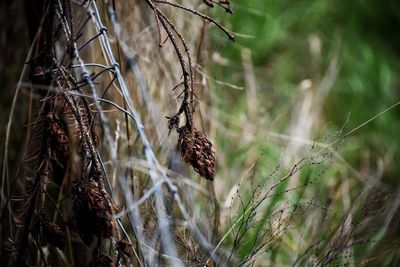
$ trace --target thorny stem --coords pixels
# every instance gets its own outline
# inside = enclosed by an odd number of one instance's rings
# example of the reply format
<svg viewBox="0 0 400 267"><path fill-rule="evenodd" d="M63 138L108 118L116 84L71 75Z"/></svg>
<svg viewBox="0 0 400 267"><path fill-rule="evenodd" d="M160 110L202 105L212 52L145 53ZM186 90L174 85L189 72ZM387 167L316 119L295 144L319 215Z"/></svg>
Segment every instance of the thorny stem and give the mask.
<svg viewBox="0 0 400 267"><path fill-rule="evenodd" d="M188 8L184 6L166 1L152 0L145 0L155 14L158 30L159 32L160 22L172 44L177 55L182 70L183 76L184 93L181 105L177 113L171 117L167 117L169 120L169 129L175 128L177 131L179 128L179 118L182 113L184 113L186 121L184 127L191 132L192 131L193 103L195 94L194 93L194 77L192 69L192 61L189 48L186 43L183 37L175 26L158 8L155 3L165 4L182 9L198 16L212 23L218 27L228 36L230 40L234 41L234 36L224 27L212 18L195 10ZM175 37L176 34L184 49L188 59L188 69L187 67L181 50Z"/></svg>
<svg viewBox="0 0 400 267"><path fill-rule="evenodd" d="M181 51L172 32L168 26L168 23L165 18L162 14L158 9L158 8L153 5L159 19L168 36L171 41L176 52L180 63L183 74L184 83L184 98L178 112L170 119L175 118L179 123L179 116L184 112L186 119L186 125L191 131L192 127L192 113L189 107L189 103L188 103L190 91L189 80L189 74L186 69L186 65ZM180 125L173 125L174 127L178 127ZM149 4L152 1L148 0Z"/></svg>
<svg viewBox="0 0 400 267"><path fill-rule="evenodd" d="M159 13L160 16L162 16L181 41L187 55L188 61L190 81L190 102L193 103L194 91L194 79L192 67L192 61L189 47L188 47L186 42L183 37L172 22L162 13ZM192 107L192 111L193 113L193 109Z"/></svg>
<svg viewBox="0 0 400 267"><path fill-rule="evenodd" d="M228 37L231 41L235 41L235 38L233 34L227 29L210 16L206 15L195 10L190 8L188 8L179 4L174 3L166 1L160 0L154 0L154 2L158 3L165 4L178 8L179 8L194 14L212 23L222 30Z"/></svg>

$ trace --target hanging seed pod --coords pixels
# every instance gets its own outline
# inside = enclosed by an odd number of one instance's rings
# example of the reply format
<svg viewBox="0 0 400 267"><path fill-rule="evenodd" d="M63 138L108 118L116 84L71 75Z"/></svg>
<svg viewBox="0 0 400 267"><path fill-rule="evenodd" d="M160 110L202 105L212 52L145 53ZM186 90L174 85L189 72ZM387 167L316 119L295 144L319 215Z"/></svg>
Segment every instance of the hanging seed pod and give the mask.
<svg viewBox="0 0 400 267"><path fill-rule="evenodd" d="M50 112L46 117L48 125L48 132L50 144L50 159L53 172L53 176L60 182L64 176L65 172L69 159L70 154L69 141L67 130L67 126L64 121L57 116L54 112Z"/></svg>
<svg viewBox="0 0 400 267"><path fill-rule="evenodd" d="M44 220L42 220L40 224L42 228L44 237L45 237L48 243L62 250L64 249L65 245L65 236L64 232L61 228L61 227L56 224L54 224Z"/></svg>
<svg viewBox="0 0 400 267"><path fill-rule="evenodd" d="M69 142L67 132L67 125L63 122L61 118L53 112L51 112L45 117L47 117L49 126L49 130L51 138L54 139L53 142L58 145L60 145L56 148L58 149L65 154L66 158L69 154L69 148L68 144Z"/></svg>
<svg viewBox="0 0 400 267"><path fill-rule="evenodd" d="M178 143L178 149L180 152L183 160L188 164L192 165L195 171L199 173L203 177L207 179L213 181L215 174L215 150L205 134L201 131L194 129L191 131L185 126L178 130L179 134Z"/></svg>
<svg viewBox="0 0 400 267"><path fill-rule="evenodd" d="M73 206L79 233L83 241L88 245L90 245L94 236L101 238L109 238L113 236L115 229L115 224L113 218L113 209L115 209L107 193L99 187L99 186L93 179L87 180L83 179L74 187L74 204Z"/></svg>
<svg viewBox="0 0 400 267"><path fill-rule="evenodd" d="M128 242L123 240L118 240L116 244L116 248L120 254L124 254L125 256L130 257L132 256L131 249L132 249L132 245Z"/></svg>

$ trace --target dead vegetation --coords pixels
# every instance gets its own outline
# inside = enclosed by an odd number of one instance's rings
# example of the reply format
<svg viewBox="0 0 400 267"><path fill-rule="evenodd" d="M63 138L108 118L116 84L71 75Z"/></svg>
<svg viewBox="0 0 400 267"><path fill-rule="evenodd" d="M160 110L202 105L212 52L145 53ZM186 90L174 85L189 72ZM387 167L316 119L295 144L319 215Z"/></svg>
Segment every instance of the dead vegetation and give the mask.
<svg viewBox="0 0 400 267"><path fill-rule="evenodd" d="M2 204L2 215L5 211L17 223L2 227L2 235L9 234L8 252L5 258L8 265L25 266L34 264L42 266L116 266L121 264L146 265L169 263L182 266L181 249L172 242L179 227L186 235L184 242L199 243L185 249L204 251L196 257L204 257L211 249L211 245L191 218L179 187L161 166L154 151L161 148L168 152L174 147L155 147L149 135L167 136L167 128L161 127L153 131L143 126L141 112L148 114L156 111L142 102L152 101L137 64L139 54L133 52L119 21L119 11L126 7L127 3L84 1L80 2L61 0L46 2L41 25L37 33L28 58L27 73L17 91L23 90L36 110L32 109L28 124L27 147L21 171L14 180L18 185L7 192L7 207ZM174 21L173 14L181 11L217 26L233 40L233 35L213 18L194 9L177 3L149 0L143 3L133 3L129 6L133 12L144 17L153 13L156 27L148 32L153 39L153 32L158 34L160 51L156 52L162 64L174 64L175 59L163 59L161 47L170 44L180 66L179 71L173 68L162 75L173 74L175 80L181 80L176 88L178 102L168 100L168 92L158 92L170 109L179 103L176 114L169 117L169 130L175 129L179 133L178 148L184 162L188 163L206 179L213 180L215 173L215 151L204 132L195 129L193 125L194 109L197 102L192 58L189 46ZM207 6L212 8L214 3L232 14L229 1L218 2L208 1ZM137 81L133 89L128 88L126 80L132 79L126 69L132 70ZM150 116L158 124L165 116L160 111ZM176 220L187 220L186 225L174 225ZM24 186L19 182L21 174L26 177ZM140 162L139 171L133 166L132 162ZM137 20L139 25L133 27L141 27L146 24ZM119 164L120 160L126 160L126 164ZM179 124L183 115L184 125Z"/></svg>
<svg viewBox="0 0 400 267"><path fill-rule="evenodd" d="M354 131L336 133L331 139L321 142L311 141L313 124L303 127L309 115L318 116L318 111L305 106L292 130L305 132L300 147L297 139L268 132L267 136L290 140L288 160L267 159L278 164L265 169L258 164L266 158L254 152L259 161L249 156L244 164L230 170L218 170L217 161L223 161L214 144L216 127L227 139L231 133L215 122L215 100L210 90L213 83L207 73L207 62L213 57L209 40L211 26L218 29L229 40L234 41L234 36L224 25L222 18L210 16L217 8L229 15L234 11L228 0L180 1L81 1L59 0L47 1L40 26L30 50L25 68L16 91L10 118L10 127L24 120L25 150L20 152L22 158L16 173L3 172L1 198L1 261L7 266L268 266L283 264L298 266L319 266L361 263L365 265L374 260L377 244L387 242L387 235L395 231L394 220L400 203L398 197L379 195L375 184L366 189L345 205L342 214L335 214L330 208L341 200L341 196L321 204L313 199L315 192L309 192L310 187L321 179L339 157L336 152L344 139ZM253 119L261 109L256 96L256 84L249 50L242 50L242 57L245 71L249 113ZM255 122L236 118L232 122L240 127L240 145L250 145L252 136L266 134L254 126ZM9 142L14 138L8 129L3 169L8 165ZM333 194L341 189L349 197L348 184L332 185ZM202 178L192 175L186 165L190 165ZM220 193L222 184L226 202L222 206ZM334 79L338 73L332 71L327 79ZM390 245L384 252L390 254L395 247ZM293 257L287 257L286 251L295 252ZM355 252L364 249L360 256Z"/></svg>

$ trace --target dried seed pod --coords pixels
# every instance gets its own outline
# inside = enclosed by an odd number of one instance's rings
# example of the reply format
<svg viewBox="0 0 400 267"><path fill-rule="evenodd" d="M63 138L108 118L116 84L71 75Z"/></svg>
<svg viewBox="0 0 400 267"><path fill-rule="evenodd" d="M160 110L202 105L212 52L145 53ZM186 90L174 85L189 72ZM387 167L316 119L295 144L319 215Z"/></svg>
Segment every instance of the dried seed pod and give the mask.
<svg viewBox="0 0 400 267"><path fill-rule="evenodd" d="M127 256L127 257L131 257L132 255L131 251L132 247L132 246L129 242L122 240L118 240L116 244L116 248L120 254L123 254Z"/></svg>
<svg viewBox="0 0 400 267"><path fill-rule="evenodd" d="M46 117L48 125L48 131L50 146L50 156L51 164L53 172L53 176L59 180L63 178L65 173L66 167L68 163L70 155L69 140L66 123L61 119L53 112L50 112Z"/></svg>
<svg viewBox="0 0 400 267"><path fill-rule="evenodd" d="M93 260L93 266L96 267L114 267L116 266L113 259L109 256L108 255L100 254Z"/></svg>
<svg viewBox="0 0 400 267"><path fill-rule="evenodd" d="M68 156L69 148L68 144L69 142L67 132L67 126L63 120L53 112L51 112L46 115L49 125L49 130L51 137L55 140L53 141L61 147L57 147L60 151L66 153Z"/></svg>
<svg viewBox="0 0 400 267"><path fill-rule="evenodd" d="M185 126L178 130L179 134L178 143L178 148L184 161L189 164L203 177L207 179L213 181L215 174L215 151L213 147L211 142L208 140L206 135L201 131L194 129L191 131Z"/></svg>
<svg viewBox="0 0 400 267"><path fill-rule="evenodd" d="M74 187L74 202L73 206L79 233L83 241L89 246L93 240L93 235L102 238L109 238L113 236L116 227L113 218L113 209L117 209L113 205L107 193L92 179L89 180L83 179Z"/></svg>
<svg viewBox="0 0 400 267"><path fill-rule="evenodd" d="M61 227L56 224L54 224L44 220L41 221L41 225L43 232L43 234L46 239L48 243L62 250L64 249L65 245L65 236L64 232L61 228Z"/></svg>

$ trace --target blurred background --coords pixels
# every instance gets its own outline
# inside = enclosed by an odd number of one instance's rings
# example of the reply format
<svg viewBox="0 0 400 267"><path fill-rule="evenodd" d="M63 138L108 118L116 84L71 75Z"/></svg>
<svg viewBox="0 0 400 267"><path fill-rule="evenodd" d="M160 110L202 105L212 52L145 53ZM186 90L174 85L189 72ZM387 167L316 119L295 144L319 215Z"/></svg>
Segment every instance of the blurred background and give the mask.
<svg viewBox="0 0 400 267"><path fill-rule="evenodd" d="M333 200L333 213L339 214L352 205L359 194L368 188L375 187L373 193L368 193L367 199L373 198L383 191L385 196L399 195L399 151L400 109L397 105L399 100L400 42L400 4L396 1L282 1L249 1L238 1L234 2L235 14L227 17L226 25L236 33L237 39L235 45L222 41L223 36L216 33L213 38L212 75L216 79L213 93L219 108L217 129L225 129L221 131L216 130L219 149L224 151L222 162L230 167L219 168L222 177L234 177L243 172L255 161L262 176L278 162L288 167L305 156L317 141L323 148L347 133L351 132L338 147L328 168L301 196L304 200L312 199L321 204ZM399 257L398 251L392 259L386 250L396 238L392 236L379 243L381 256L377 256L378 262L348 261L336 262L333 267L341 264L397 266ZM398 206L391 220L391 233L398 233L400 220ZM296 180L320 175L308 170L290 180L289 187L298 184ZM294 246L286 251L286 257L298 252L299 247ZM332 227L340 216L334 216L330 222ZM377 209L385 210L383 203L378 203ZM287 265L294 262L290 260L280 264ZM376 228L368 234L375 236ZM397 244L392 249L398 249Z"/></svg>
<svg viewBox="0 0 400 267"><path fill-rule="evenodd" d="M344 127L344 132L350 131L385 109L399 101L399 56L400 38L398 31L400 24L400 6L397 1L256 1L238 1L234 5L236 14L227 18L227 26L237 34L237 42L233 44L222 42L219 35L215 36L212 71L214 77L235 86L217 83L213 92L217 97L219 107L223 107L221 113L230 116L224 120L224 126L232 129L247 128L249 134L257 137L259 147L268 147L275 144L292 146L296 139L313 140L323 131L330 134ZM346 138L340 153L351 166L360 171L369 168L368 172L375 170L377 179L388 186L397 185L399 169L398 158L399 145L398 141L400 108L395 108L370 122ZM239 148L237 140L227 138L225 149L232 149L230 155L242 154L244 147Z"/></svg>
<svg viewBox="0 0 400 267"><path fill-rule="evenodd" d="M266 184L266 191L281 176L275 175L274 170L282 174L306 158L306 164L281 187L281 193L263 206L257 226L270 228L270 234L278 230L271 224L273 211L277 207L308 203L315 206L319 215L298 214L293 208L286 219L295 221L295 230L286 228L278 240L262 248L265 253L254 258L251 263L257 266L317 265L350 266L368 265L373 266L398 266L400 258L400 203L399 161L400 137L400 77L400 3L396 0L365 0L343 1L325 0L309 1L267 0L233 1L234 14L230 15L217 8L208 12L236 35L236 42L232 43L217 29L207 27L209 33L206 47L200 52L205 55L196 70L204 88L199 91L200 102L198 112L201 118L198 123L209 135L217 149L217 174L214 183L216 198L221 207L220 238L231 228L224 214L230 214L238 198L236 219L245 213L240 202L255 198L253 184ZM2 88L0 92L0 146L3 152L5 131L14 92L36 29L35 8L25 1L1 1L0 13L0 84ZM247 232L237 254L243 265L258 233L255 229ZM362 241L336 247L332 240L344 240L337 234L339 229L348 225L360 225L349 232L352 240ZM9 151L10 168L16 168L19 156L17 152L22 143L15 137ZM180 16L186 37L190 41L199 35L190 36L191 17ZM223 246L229 248L236 245L234 236L223 239ZM149 50L148 43L135 46L136 51ZM207 212L207 203L199 213L200 220ZM286 225L285 219L279 218L279 226ZM316 248L315 239L321 240L321 247ZM336 256L324 262L331 252ZM202 27L200 20L191 27ZM26 13L26 6L34 11ZM195 180L204 186L205 181ZM39 0L36 6L40 12ZM349 212L354 216L350 221Z"/></svg>

